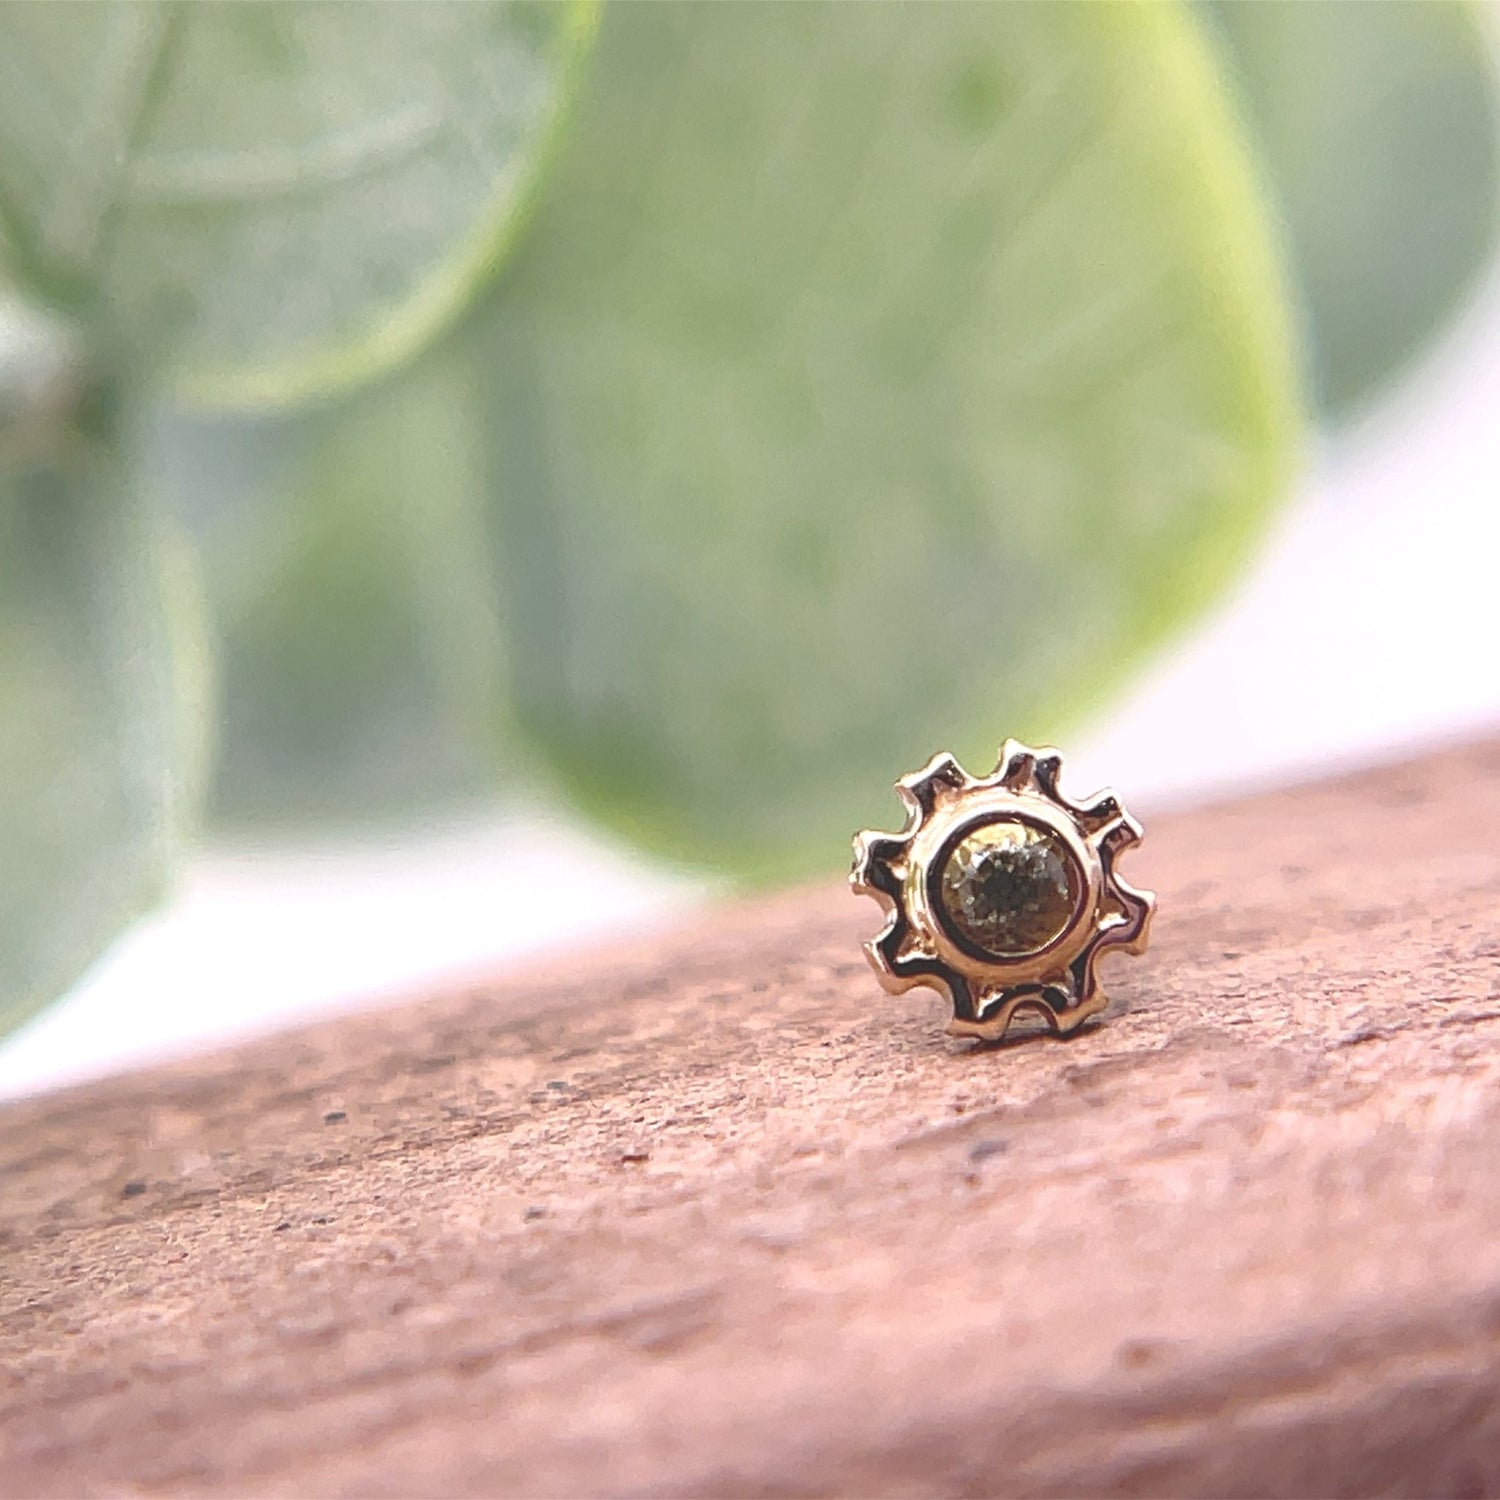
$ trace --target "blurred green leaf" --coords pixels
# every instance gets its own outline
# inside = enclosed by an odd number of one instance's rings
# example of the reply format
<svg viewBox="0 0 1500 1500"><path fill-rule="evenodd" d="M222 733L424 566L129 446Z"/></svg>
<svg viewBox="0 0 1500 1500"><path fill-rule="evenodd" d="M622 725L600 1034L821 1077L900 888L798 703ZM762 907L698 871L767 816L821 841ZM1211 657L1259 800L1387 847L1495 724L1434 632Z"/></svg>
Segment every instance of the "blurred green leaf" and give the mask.
<svg viewBox="0 0 1500 1500"><path fill-rule="evenodd" d="M0 347L0 780L0 933L0 1034L68 987L126 923L154 902L162 890L181 822L192 808L202 761L203 658L181 554L131 480L97 397L79 387L69 361L16 354L15 330L7 321Z"/></svg>
<svg viewBox="0 0 1500 1500"><path fill-rule="evenodd" d="M497 262L515 234L593 26L594 0L552 5L538 0L362 0L361 4L248 3L191 5L162 0L42 5L11 2L0 8L0 212L18 269L34 292L111 331L129 359L164 371L194 398L236 403L278 401L354 382L409 355L466 300L479 276Z"/></svg>
<svg viewBox="0 0 1500 1500"><path fill-rule="evenodd" d="M1500 198L1495 72L1478 9L1462 0L1388 0L1381 4L1313 4L1298 0L1259 0L1253 3L1213 3L1207 11L1223 39L1280 205L1308 316L1314 377L1320 402L1336 415L1355 407L1423 346L1461 303L1494 250Z"/></svg>
<svg viewBox="0 0 1500 1500"><path fill-rule="evenodd" d="M493 304L487 369L499 476L502 588L519 720L578 799L649 845L758 874L824 869L841 860L852 827L892 818L891 779L946 745L983 767L1003 734L1048 735L1115 689L1141 653L1214 596L1239 563L1284 483L1298 430L1288 330L1262 211L1201 37L1183 9L1164 5L659 5L609 8L565 156Z"/></svg>
<svg viewBox="0 0 1500 1500"><path fill-rule="evenodd" d="M210 811L223 822L305 824L306 820L401 815L473 793L492 782L496 683L504 677L480 505L487 481L484 419L469 368L447 340L399 376L303 414L246 420L173 419L158 433L158 482L189 521L214 606L223 720Z"/></svg>

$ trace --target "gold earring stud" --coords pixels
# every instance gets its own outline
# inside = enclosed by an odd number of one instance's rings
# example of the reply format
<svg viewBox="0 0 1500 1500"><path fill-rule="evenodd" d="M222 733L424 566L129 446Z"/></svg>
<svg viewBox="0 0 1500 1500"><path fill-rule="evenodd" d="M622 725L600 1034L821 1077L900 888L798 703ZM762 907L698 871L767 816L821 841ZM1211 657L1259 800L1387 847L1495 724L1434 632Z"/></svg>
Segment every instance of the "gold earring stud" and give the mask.
<svg viewBox="0 0 1500 1500"><path fill-rule="evenodd" d="M1085 804L1073 803L1057 788L1062 756L1052 748L1034 750L1008 739L992 775L973 779L945 752L895 783L908 815L899 835L867 830L855 835L851 889L878 900L889 916L887 927L864 947L882 986L893 995L923 984L947 993L954 1009L949 1034L999 1040L1019 1010L1034 1010L1058 1036L1071 1033L1108 1003L1096 976L1097 961L1112 947L1137 955L1145 950L1156 897L1127 884L1115 870L1119 856L1141 840L1142 829L1110 791Z"/></svg>

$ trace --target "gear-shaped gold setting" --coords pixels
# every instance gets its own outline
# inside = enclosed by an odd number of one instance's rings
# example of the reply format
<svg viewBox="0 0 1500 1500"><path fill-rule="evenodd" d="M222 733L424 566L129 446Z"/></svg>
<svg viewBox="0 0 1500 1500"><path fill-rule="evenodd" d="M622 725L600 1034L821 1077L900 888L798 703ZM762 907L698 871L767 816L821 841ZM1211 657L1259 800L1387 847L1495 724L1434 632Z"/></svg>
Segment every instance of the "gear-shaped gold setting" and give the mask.
<svg viewBox="0 0 1500 1500"><path fill-rule="evenodd" d="M1142 829L1109 790L1080 805L1058 790L1061 756L1053 747L1034 749L1007 739L993 774L975 780L946 752L895 783L908 815L899 835L867 830L855 835L851 889L878 900L890 918L883 932L864 946L883 989L894 995L923 984L947 993L954 1009L949 1034L998 1041L1023 1007L1038 1012L1057 1035L1070 1034L1108 1004L1095 973L1099 958L1112 947L1139 955L1145 948L1156 897L1129 885L1115 870L1119 856L1142 839Z"/></svg>

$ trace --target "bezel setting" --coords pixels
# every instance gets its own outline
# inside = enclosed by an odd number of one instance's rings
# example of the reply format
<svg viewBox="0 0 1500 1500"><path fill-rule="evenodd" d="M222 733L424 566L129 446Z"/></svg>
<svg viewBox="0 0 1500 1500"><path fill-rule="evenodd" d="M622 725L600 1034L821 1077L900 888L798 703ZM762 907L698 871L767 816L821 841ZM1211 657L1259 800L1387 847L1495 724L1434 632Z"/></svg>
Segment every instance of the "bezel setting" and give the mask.
<svg viewBox="0 0 1500 1500"><path fill-rule="evenodd" d="M1155 896L1129 885L1115 869L1119 855L1139 842L1143 831L1110 790L1077 804L1058 789L1061 755L1050 746L1037 750L1007 739L994 772L983 778L972 778L949 753L939 754L920 770L898 779L896 789L907 809L906 827L897 835L867 830L855 835L851 888L879 902L890 918L883 932L863 946L880 982L893 995L924 984L947 994L954 1009L949 1034L993 1041L1002 1038L1017 1013L1026 1008L1040 1015L1055 1034L1069 1034L1108 1004L1095 972L1099 957L1113 947L1135 955L1145 951ZM1000 956L965 938L945 910L941 884L948 857L967 836L995 823L1022 823L1043 832L1066 856L1072 870L1073 908L1061 930L1031 952Z"/></svg>
<svg viewBox="0 0 1500 1500"><path fill-rule="evenodd" d="M1014 963L1054 952L1068 940L1087 909L1088 899L1098 880L1085 871L1084 862L1062 829L1052 827L1031 814L989 812L957 823L939 848L926 871L926 903L944 937L961 952L981 963ZM949 907L944 891L948 868L957 852L974 837L996 828L1026 828L1047 838L1054 848L1060 846L1070 874L1071 909L1065 922L1044 942L1006 953L985 946L963 932L961 923Z"/></svg>

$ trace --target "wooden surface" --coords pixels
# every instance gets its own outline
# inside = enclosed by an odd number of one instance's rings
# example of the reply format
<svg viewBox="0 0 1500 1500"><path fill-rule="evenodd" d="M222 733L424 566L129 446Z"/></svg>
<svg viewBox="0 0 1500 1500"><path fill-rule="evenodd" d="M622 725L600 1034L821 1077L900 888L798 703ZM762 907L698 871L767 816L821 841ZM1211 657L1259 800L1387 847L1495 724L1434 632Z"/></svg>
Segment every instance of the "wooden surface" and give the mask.
<svg viewBox="0 0 1500 1500"><path fill-rule="evenodd" d="M1068 1043L1041 1039L985 1052L943 1037L937 997L884 998L857 948L879 915L836 884L715 916L689 934L278 1038L194 1063L0 1110L0 1484L8 1494L1132 1494L1500 1494L1500 744L1488 746L1157 823L1125 872L1161 894L1152 954L1104 967L1116 1004L1107 1023Z"/></svg>

